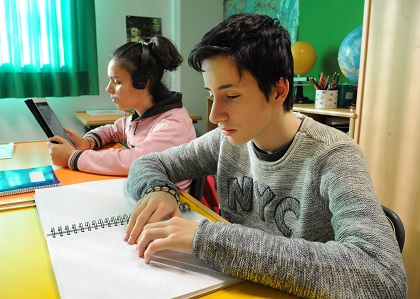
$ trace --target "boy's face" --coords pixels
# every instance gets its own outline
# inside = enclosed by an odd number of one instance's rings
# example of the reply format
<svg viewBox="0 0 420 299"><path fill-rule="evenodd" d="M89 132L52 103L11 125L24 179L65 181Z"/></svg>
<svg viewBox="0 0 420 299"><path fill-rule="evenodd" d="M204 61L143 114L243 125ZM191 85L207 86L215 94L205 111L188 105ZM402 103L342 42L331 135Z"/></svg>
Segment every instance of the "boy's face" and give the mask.
<svg viewBox="0 0 420 299"><path fill-rule="evenodd" d="M213 103L209 119L212 123L217 124L221 128L224 135L227 136L229 141L234 144L243 144L251 140L260 148L267 151L275 133L279 134L277 125L279 120L275 118L281 117L282 107L275 98L277 93L275 91L268 102L259 87L256 80L248 71L244 71L241 79L236 66L230 59L225 56L217 56L203 61L202 66L204 72L202 73L204 81L205 87L209 92L213 99Z"/></svg>

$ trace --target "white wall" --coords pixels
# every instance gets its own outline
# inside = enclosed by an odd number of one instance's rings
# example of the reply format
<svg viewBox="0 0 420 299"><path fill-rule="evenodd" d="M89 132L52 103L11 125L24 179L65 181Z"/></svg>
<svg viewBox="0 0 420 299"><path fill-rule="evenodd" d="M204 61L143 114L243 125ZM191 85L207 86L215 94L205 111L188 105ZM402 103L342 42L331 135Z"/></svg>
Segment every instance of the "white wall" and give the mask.
<svg viewBox="0 0 420 299"><path fill-rule="evenodd" d="M200 128L197 127L197 133L201 134L206 132L206 106L207 108L206 96L208 96L208 91L204 90L204 83L201 74L189 67L187 61L189 53L192 48L202 37L205 33L220 22L223 18L223 0L177 0L181 3L180 26L174 26L181 28L181 35L178 43L181 47L181 53L185 60L181 72L181 86L180 90L184 93L185 100L188 104L187 108L191 111L200 111L196 113L200 115L204 118L199 122ZM192 1L196 5L190 5Z"/></svg>
<svg viewBox="0 0 420 299"><path fill-rule="evenodd" d="M156 0L152 1L144 0L124 0L115 2L110 0L95 0L96 15L99 83L100 92L99 96L88 96L57 98L48 98L49 103L56 113L64 126L83 134L84 130L83 125L74 117L74 112L89 109L115 109L115 105L111 101L110 96L104 91L108 82L107 73L107 66L110 55L116 48L126 42L125 29L125 19L126 15L162 18L163 35L173 40L184 58L181 68L172 75L172 89L180 91L184 94L184 104L190 113L201 115L204 119L195 125L198 135L204 134L205 130L206 107L205 98L207 94L203 88L202 76L191 69L188 65L187 60L190 49L209 29L221 21L223 17L223 0ZM40 140L45 140L46 137L24 103L24 99L0 99L0 143Z"/></svg>

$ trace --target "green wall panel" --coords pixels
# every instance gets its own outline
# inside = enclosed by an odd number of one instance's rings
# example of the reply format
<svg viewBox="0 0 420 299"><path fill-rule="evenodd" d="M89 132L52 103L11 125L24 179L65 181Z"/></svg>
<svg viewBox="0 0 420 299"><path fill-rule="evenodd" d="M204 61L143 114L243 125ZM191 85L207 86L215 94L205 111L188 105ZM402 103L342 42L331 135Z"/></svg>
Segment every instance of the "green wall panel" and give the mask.
<svg viewBox="0 0 420 299"><path fill-rule="evenodd" d="M331 75L337 70L340 74L340 83L348 83L353 85L357 85L346 79L340 70L337 59L339 47L346 36L354 29L362 25L363 21L364 0L299 0L299 18L298 41L304 41L310 43L314 48L317 55L317 59L313 69L303 76L318 78L318 74L322 72L326 75ZM314 101L315 93L313 86L304 86L304 95Z"/></svg>

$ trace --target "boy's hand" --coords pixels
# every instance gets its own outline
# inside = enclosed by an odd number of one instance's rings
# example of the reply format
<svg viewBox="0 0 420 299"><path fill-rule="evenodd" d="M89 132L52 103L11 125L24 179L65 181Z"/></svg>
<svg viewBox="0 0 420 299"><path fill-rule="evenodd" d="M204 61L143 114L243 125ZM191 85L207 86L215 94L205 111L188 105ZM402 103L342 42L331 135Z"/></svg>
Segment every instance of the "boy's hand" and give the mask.
<svg viewBox="0 0 420 299"><path fill-rule="evenodd" d="M158 222L165 218L171 218L175 216L182 216L178 204L174 196L167 192L159 191L150 193L139 201L131 216L126 230L126 234L124 238L124 241L131 245L137 241L145 225L149 223Z"/></svg>
<svg viewBox="0 0 420 299"><path fill-rule="evenodd" d="M198 222L188 220L178 217L174 217L168 220L155 223L147 224L144 228L138 240L136 248L138 252L138 257L144 257L145 263L150 263L151 258L156 252L164 250L176 250L188 253L192 253L193 240L198 226Z"/></svg>

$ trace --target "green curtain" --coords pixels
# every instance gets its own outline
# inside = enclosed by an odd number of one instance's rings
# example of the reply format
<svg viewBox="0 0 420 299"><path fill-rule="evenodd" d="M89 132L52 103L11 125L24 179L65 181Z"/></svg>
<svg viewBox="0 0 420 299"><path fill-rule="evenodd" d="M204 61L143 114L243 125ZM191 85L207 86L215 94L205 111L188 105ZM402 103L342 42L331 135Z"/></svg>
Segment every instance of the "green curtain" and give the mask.
<svg viewBox="0 0 420 299"><path fill-rule="evenodd" d="M0 0L0 98L55 97L90 95L98 95L99 91L95 15L94 0Z"/></svg>

